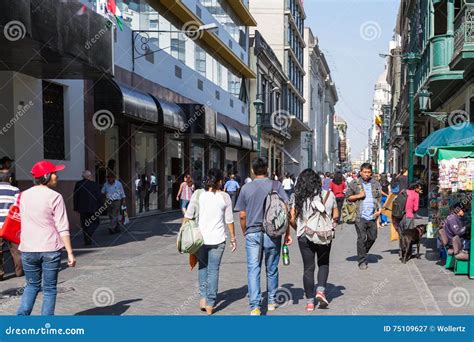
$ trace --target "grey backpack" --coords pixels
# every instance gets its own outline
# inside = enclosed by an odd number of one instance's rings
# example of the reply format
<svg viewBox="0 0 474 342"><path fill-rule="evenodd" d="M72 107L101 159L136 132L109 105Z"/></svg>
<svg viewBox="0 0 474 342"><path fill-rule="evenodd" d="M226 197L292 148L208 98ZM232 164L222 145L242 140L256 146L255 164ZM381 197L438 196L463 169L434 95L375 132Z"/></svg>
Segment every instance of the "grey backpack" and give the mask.
<svg viewBox="0 0 474 342"><path fill-rule="evenodd" d="M267 196L264 203L264 207L263 228L264 232L269 236L273 238L281 236L285 233L287 229L289 224L288 215L288 207L285 202L278 193L279 181L272 181L272 190Z"/></svg>

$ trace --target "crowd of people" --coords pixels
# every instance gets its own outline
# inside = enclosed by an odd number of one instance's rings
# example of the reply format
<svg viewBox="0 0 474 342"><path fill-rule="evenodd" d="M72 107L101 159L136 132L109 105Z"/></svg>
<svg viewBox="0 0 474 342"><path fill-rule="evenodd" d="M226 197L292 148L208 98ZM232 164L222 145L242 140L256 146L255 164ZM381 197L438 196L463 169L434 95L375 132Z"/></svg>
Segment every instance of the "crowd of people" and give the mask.
<svg viewBox="0 0 474 342"><path fill-rule="evenodd" d="M201 181L201 186L196 186L191 175L185 175L176 197L184 217L183 221L195 220L202 236L203 244L194 256L198 265L200 308L209 314L213 314L218 290L220 264L225 250L228 230L231 251L236 252L237 244L233 212L238 212L240 227L245 240L249 306L251 315L260 315L263 301L260 280L264 260L268 299L267 311L277 310L276 294L279 284L279 261L284 245L289 246L296 240L303 262L303 285L306 298L306 312L314 311L317 305L325 308L330 304L326 294L332 240L336 227L350 216L349 205L355 208L353 220L357 234L356 250L359 270L363 271L368 268L368 255L377 238L378 229L391 222L401 237L405 231L414 229L423 186L419 182L408 183L407 170L403 168L398 175L374 174L370 163L361 164L360 170L346 173L319 173L307 168L296 177L286 173L281 180L276 174L269 175L267 159L258 157L252 163L253 179L249 176L243 181L234 171L224 175L221 170L211 169ZM47 161L36 162L31 171L35 186L22 192L17 188L9 165L3 158L0 167L0 228L9 213L9 208L15 203L21 204L21 240L19 245L9 241L0 240L0 282L4 277L3 245L7 243L13 258L16 277L25 275L26 285L17 315L30 315L38 293L42 288L44 297L41 313L46 316L54 314L62 249L66 250L69 267L74 267L76 263L71 244L68 219L63 196L54 190L58 183L58 173L64 169L64 165L55 165ZM108 173L106 183L101 187L93 179L91 171L85 170L74 188L74 210L79 213L85 244L90 246L94 232L98 229L101 209L107 210L110 219L109 234L115 234L121 231L120 211L126 198L123 186L112 171ZM464 208L462 204L456 204L444 227L450 242L457 236L462 239L464 250L471 248L461 221ZM404 199L402 216L382 215L384 205L392 194ZM403 245L400 238L400 251L412 247ZM315 281L316 264L318 268L316 286ZM280 203L270 202L276 197ZM273 211L274 216L267 216Z"/></svg>

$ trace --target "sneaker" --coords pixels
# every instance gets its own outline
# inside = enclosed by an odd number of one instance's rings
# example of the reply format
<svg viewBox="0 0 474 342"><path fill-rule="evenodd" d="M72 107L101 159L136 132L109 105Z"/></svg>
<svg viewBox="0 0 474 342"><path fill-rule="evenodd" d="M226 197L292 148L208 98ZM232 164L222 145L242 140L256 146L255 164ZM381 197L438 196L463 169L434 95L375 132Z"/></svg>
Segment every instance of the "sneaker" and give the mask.
<svg viewBox="0 0 474 342"><path fill-rule="evenodd" d="M365 263L363 263L359 265L359 269L362 270L366 270L368 269L368 265Z"/></svg>
<svg viewBox="0 0 474 342"><path fill-rule="evenodd" d="M270 311L275 311L277 309L277 305L275 304L268 304L268 306L267 310Z"/></svg>
<svg viewBox="0 0 474 342"><path fill-rule="evenodd" d="M320 307L326 308L329 304L328 300L327 300L325 295L324 292L320 291L318 291L316 295L316 300L318 300L320 304Z"/></svg>
<svg viewBox="0 0 474 342"><path fill-rule="evenodd" d="M260 316L261 314L261 310L258 308L254 309L250 312L251 317L252 316Z"/></svg>
<svg viewBox="0 0 474 342"><path fill-rule="evenodd" d="M306 311L309 312L313 312L315 309L315 304L313 303L307 303L306 306Z"/></svg>

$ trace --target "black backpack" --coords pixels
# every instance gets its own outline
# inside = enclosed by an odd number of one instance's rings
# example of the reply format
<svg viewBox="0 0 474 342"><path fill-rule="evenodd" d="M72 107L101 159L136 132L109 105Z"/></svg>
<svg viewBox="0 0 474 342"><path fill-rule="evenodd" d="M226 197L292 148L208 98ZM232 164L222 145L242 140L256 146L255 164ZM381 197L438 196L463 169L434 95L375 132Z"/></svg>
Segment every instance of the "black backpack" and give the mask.
<svg viewBox="0 0 474 342"><path fill-rule="evenodd" d="M392 207L392 217L396 218L397 219L401 219L404 217L406 210L407 192L402 190L393 202Z"/></svg>

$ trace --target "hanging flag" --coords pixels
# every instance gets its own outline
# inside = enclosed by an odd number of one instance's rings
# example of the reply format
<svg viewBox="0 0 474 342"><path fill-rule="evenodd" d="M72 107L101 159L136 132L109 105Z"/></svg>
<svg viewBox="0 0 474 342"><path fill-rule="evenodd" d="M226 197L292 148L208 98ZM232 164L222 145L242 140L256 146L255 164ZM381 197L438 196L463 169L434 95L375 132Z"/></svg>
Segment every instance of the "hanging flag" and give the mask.
<svg viewBox="0 0 474 342"><path fill-rule="evenodd" d="M383 122L382 117L381 119L380 115L376 115L375 118L375 123L377 126L381 126Z"/></svg>
<svg viewBox="0 0 474 342"><path fill-rule="evenodd" d="M107 0L106 8L107 12L108 12L115 17L117 27L121 30L119 31L123 31L123 18L121 18L121 14L119 9L117 7L115 0Z"/></svg>

